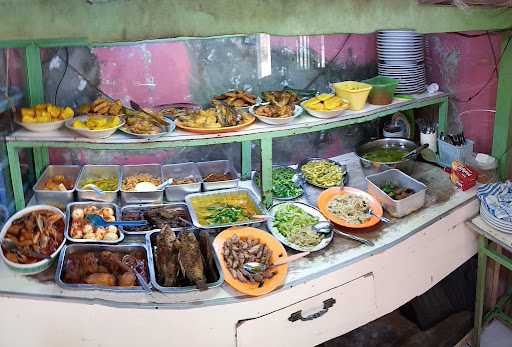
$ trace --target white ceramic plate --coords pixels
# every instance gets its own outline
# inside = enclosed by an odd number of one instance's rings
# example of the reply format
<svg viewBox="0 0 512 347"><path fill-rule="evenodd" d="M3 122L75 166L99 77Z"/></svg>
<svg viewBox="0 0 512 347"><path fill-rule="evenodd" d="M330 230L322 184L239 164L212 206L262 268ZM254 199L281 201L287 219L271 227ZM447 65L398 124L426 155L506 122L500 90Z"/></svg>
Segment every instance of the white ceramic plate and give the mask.
<svg viewBox="0 0 512 347"><path fill-rule="evenodd" d="M254 108L257 106L251 106L253 107L249 108L249 112L252 114L261 121L267 124L274 125L283 125L289 123L301 115L303 111L303 109L301 106L295 105L294 112L292 116L291 117L281 118L276 118L270 117L260 116L255 113Z"/></svg>
<svg viewBox="0 0 512 347"><path fill-rule="evenodd" d="M123 126L119 128L119 130L125 133L136 137L150 139L157 138L166 135L170 133L176 129L176 125L175 122L169 119L166 119L166 122L169 124L166 128L168 129L165 131L163 131L157 134L140 134L131 132L127 127Z"/></svg>
<svg viewBox="0 0 512 347"><path fill-rule="evenodd" d="M63 240L57 249L50 255L51 259L45 259L35 263L29 264L19 264L11 261L6 258L2 250L0 248L0 256L10 269L20 274L27 275L36 274L42 272L51 266L55 261L59 253L63 247L66 241L66 240L63 236ZM19 211L10 217L4 225L0 233L0 243L2 242L8 230L14 221L34 211L43 210L49 210L62 216L63 220L65 220L65 214L59 209L55 207L47 205L36 205L27 207Z"/></svg>
<svg viewBox="0 0 512 347"><path fill-rule="evenodd" d="M62 120L54 122L42 123L24 123L19 120L16 120L17 125L18 124L29 131L34 132L49 132L57 130L63 126L66 121Z"/></svg>
<svg viewBox="0 0 512 347"><path fill-rule="evenodd" d="M113 128L106 129L102 130L93 130L77 128L73 128L72 124L74 120L79 119L83 121L87 119L90 116L79 116L74 118L68 119L65 123L66 127L84 137L95 139L107 138L111 136L114 132L125 124L125 120L121 119L121 124Z"/></svg>
<svg viewBox="0 0 512 347"><path fill-rule="evenodd" d="M273 220L269 219L267 222L267 227L274 237L278 239L282 243L287 246L295 250L302 251L310 251L312 252L320 250L326 247L332 240L333 236L333 232L325 235L323 239L319 244L314 247L310 248L304 247L294 244L290 242L280 233L278 229L273 226ZM322 214L320 211L313 207L299 202L282 202L274 205L269 211L269 215L274 217L277 209L281 206L285 206L287 204L295 205L303 210L307 213L316 217L321 221L328 221Z"/></svg>

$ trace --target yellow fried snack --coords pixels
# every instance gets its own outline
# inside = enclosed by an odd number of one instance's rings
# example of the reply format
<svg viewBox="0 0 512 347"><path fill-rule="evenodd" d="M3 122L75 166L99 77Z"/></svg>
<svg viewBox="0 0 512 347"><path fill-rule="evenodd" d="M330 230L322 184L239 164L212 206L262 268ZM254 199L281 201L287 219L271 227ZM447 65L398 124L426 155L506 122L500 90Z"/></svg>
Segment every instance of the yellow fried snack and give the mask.
<svg viewBox="0 0 512 347"><path fill-rule="evenodd" d="M62 108L52 104L44 103L46 104L38 104L31 108L21 108L21 121L24 123L43 123L54 122L64 120L73 117L74 113L70 107Z"/></svg>

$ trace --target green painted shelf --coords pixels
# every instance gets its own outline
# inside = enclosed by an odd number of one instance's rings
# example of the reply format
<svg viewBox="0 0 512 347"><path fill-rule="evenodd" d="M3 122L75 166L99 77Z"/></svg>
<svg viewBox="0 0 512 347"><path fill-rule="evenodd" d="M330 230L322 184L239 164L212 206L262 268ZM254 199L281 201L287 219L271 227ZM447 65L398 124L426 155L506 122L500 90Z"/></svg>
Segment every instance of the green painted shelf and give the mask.
<svg viewBox="0 0 512 347"><path fill-rule="evenodd" d="M272 139L332 129L365 122L393 114L397 112L439 104L439 126L442 132L446 126L447 116L448 94L439 92L434 94L425 94L417 95L412 99L395 99L392 104L384 106L369 105L362 111L348 111L342 116L331 119L320 119L309 116L305 113L292 123L281 126L272 126L257 122L241 131L221 134L198 134L177 130L166 136L150 140L135 138L119 132L106 139L93 139L77 137L75 133L67 129L61 129L55 132L47 133L35 133L24 130L18 130L6 137L10 169L14 195L17 211L25 206L22 188L23 183L19 161L19 150L23 148L30 148L34 150L34 163L38 176L48 164L48 148L90 149L97 150L137 150L163 148L200 146L216 144L241 143L242 147L242 178L249 178L251 171L251 141L260 141L262 177L262 195L264 203L268 206L272 203L271 185L272 155Z"/></svg>

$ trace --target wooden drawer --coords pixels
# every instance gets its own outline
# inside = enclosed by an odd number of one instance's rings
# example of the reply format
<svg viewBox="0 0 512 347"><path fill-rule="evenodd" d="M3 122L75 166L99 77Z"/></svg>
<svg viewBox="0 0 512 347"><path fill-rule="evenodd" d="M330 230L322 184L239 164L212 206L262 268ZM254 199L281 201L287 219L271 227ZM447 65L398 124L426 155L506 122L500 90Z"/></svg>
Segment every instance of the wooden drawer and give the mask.
<svg viewBox="0 0 512 347"><path fill-rule="evenodd" d="M359 326L374 319L376 307L375 291L373 273L363 276L319 294L263 316L239 322L237 328L237 347L262 346L268 347L273 346L292 346L296 347L303 346L310 347L350 331Z"/></svg>

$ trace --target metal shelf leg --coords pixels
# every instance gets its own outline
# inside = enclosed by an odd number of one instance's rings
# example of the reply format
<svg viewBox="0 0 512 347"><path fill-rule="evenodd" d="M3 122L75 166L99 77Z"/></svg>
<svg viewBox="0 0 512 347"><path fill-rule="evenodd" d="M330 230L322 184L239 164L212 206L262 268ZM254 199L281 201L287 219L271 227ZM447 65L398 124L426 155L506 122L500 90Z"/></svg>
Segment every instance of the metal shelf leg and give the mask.
<svg viewBox="0 0 512 347"><path fill-rule="evenodd" d="M9 163L10 175L14 197L16 209L19 211L25 207L25 202L23 184L19 156L19 148L13 146L9 143L7 143L7 150Z"/></svg>
<svg viewBox="0 0 512 347"><path fill-rule="evenodd" d="M262 201L264 205L268 208L272 205L272 137L266 137L261 140L261 164L262 178L261 189Z"/></svg>
<svg viewBox="0 0 512 347"><path fill-rule="evenodd" d="M246 180L251 178L251 170L252 172L251 163L251 148L252 142L250 141L242 141L241 144L241 155L242 163L241 167L242 175L242 179Z"/></svg>
<svg viewBox="0 0 512 347"><path fill-rule="evenodd" d="M473 339L474 343L474 347L479 347L482 328L483 318L483 311L485 292L486 269L487 261L487 255L485 250L487 246L488 242L484 236L480 235L478 241L478 262L477 279L476 298L474 320Z"/></svg>

